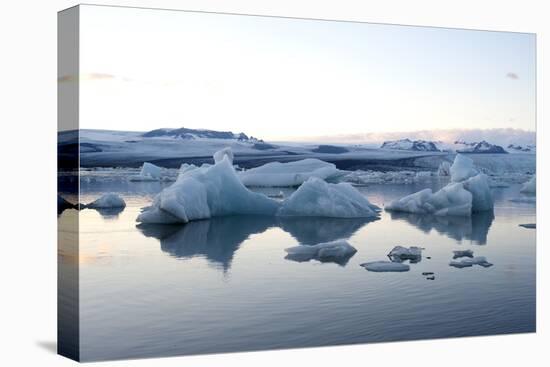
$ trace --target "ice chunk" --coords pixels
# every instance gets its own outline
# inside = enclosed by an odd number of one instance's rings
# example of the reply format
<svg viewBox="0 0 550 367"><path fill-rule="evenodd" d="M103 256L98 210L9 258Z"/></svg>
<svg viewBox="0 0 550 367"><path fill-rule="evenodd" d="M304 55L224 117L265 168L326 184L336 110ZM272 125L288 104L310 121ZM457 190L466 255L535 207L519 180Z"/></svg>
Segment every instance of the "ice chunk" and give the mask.
<svg viewBox="0 0 550 367"><path fill-rule="evenodd" d="M376 261L372 262L368 262L359 265L370 271L375 272L404 272L410 270L410 266L407 264L397 262L385 261Z"/></svg>
<svg viewBox="0 0 550 367"><path fill-rule="evenodd" d="M389 203L386 207L387 210L422 214L432 214L438 216L448 215L465 216L471 216L472 206L472 194L464 189L463 185L459 183L454 183L446 186L434 194L431 189L425 189Z"/></svg>
<svg viewBox="0 0 550 367"><path fill-rule="evenodd" d="M458 268L470 267L474 265L479 265L483 267L489 267L493 265L493 264L488 262L485 257L481 256L477 257L463 259L459 261L454 260L449 263L449 265Z"/></svg>
<svg viewBox="0 0 550 367"><path fill-rule="evenodd" d="M534 175L530 180L523 185L520 191L523 193L529 193L536 194L536 176Z"/></svg>
<svg viewBox="0 0 550 367"><path fill-rule="evenodd" d="M461 182L465 180L478 174L478 170L475 168L473 160L466 156L461 154L457 154L453 163L451 167L450 166L451 181L456 182Z"/></svg>
<svg viewBox="0 0 550 367"><path fill-rule="evenodd" d="M524 228L531 229L536 229L536 223L528 223L524 224L520 224L518 225Z"/></svg>
<svg viewBox="0 0 550 367"><path fill-rule="evenodd" d="M335 262L341 264L343 264L358 251L345 240L337 240L330 242L322 243L314 245L301 245L284 249L287 253L286 259L300 262L307 261L314 259L323 262Z"/></svg>
<svg viewBox="0 0 550 367"><path fill-rule="evenodd" d="M377 217L379 208L369 202L367 198L358 191L349 183L330 184L319 178L312 177L304 183L289 197L284 202L278 212L279 216L299 216L322 217L347 218L368 218Z"/></svg>
<svg viewBox="0 0 550 367"><path fill-rule="evenodd" d="M473 257L473 251L471 250L457 250L453 251L453 259L464 257L474 258Z"/></svg>
<svg viewBox="0 0 550 367"><path fill-rule="evenodd" d="M472 177L463 182L464 189L468 190L472 195L472 212L478 212L483 211L492 210L494 206L493 198L490 190L488 178L485 174L479 174Z"/></svg>
<svg viewBox="0 0 550 367"><path fill-rule="evenodd" d="M395 246L388 255L390 258L402 260L420 260L422 255L422 248L414 246L409 247L409 248L401 246Z"/></svg>
<svg viewBox="0 0 550 367"><path fill-rule="evenodd" d="M215 164L216 164L222 161L224 157L228 157L226 158L228 159L230 164L232 164L234 159L234 155L232 150L231 147L226 147L222 149L215 152L213 156Z"/></svg>
<svg viewBox="0 0 550 367"><path fill-rule="evenodd" d="M445 161L441 162L438 168L437 174L440 176L449 176L451 175L451 171L450 170L451 166L449 162Z"/></svg>
<svg viewBox="0 0 550 367"><path fill-rule="evenodd" d="M131 176L129 179L131 181L159 181L161 177L161 168L153 164L148 162L144 162L140 172L138 175Z"/></svg>
<svg viewBox="0 0 550 367"><path fill-rule="evenodd" d="M310 158L293 162L284 163L276 162L271 162L259 167L253 168L239 173L239 176L244 185L248 186L267 187L286 187L297 186L308 180L311 177L316 177L325 180L341 176L342 172L338 170L334 164L325 162L317 159Z"/></svg>
<svg viewBox="0 0 550 367"><path fill-rule="evenodd" d="M185 223L189 221L219 216L243 214L260 215L275 215L280 205L277 201L273 200L262 194L253 192L247 189L240 181L228 158L224 157L221 161L213 166L196 169L185 175L169 187L160 192L150 207L145 209L137 218L137 222L148 223Z"/></svg>
<svg viewBox="0 0 550 367"><path fill-rule="evenodd" d="M118 195L113 193L107 193L102 196L86 206L88 208L100 209L115 208L124 208L126 205L125 201Z"/></svg>

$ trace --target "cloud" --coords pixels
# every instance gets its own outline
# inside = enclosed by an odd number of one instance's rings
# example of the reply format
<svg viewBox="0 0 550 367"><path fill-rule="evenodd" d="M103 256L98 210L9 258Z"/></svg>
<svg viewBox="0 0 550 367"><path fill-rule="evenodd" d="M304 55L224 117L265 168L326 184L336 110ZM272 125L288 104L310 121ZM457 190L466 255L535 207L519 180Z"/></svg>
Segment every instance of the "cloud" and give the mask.
<svg viewBox="0 0 550 367"><path fill-rule="evenodd" d="M516 73L510 72L509 71L506 75L506 77L511 79L515 80L519 79L519 77Z"/></svg>

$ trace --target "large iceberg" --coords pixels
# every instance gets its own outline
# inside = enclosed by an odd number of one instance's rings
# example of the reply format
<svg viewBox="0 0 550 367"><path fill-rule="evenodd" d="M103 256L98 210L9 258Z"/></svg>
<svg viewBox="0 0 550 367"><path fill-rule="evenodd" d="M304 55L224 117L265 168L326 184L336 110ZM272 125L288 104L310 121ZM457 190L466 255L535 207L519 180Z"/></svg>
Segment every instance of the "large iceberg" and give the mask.
<svg viewBox="0 0 550 367"><path fill-rule="evenodd" d="M308 261L314 259L323 262L335 262L343 265L358 251L345 240L338 240L330 242L322 243L314 245L301 245L284 249L287 254L286 259L301 262Z"/></svg>
<svg viewBox="0 0 550 367"><path fill-rule="evenodd" d="M174 184L159 193L151 206L144 208L142 213L138 216L137 221L144 223L186 223L190 221L220 216L240 214L261 215L275 215L281 204L262 194L250 191L240 181L228 158L224 157L221 161L213 166L190 170L179 178Z"/></svg>
<svg viewBox="0 0 550 367"><path fill-rule="evenodd" d="M391 202L386 206L386 210L422 214L431 214L437 216L471 216L473 212L492 210L494 205L487 176L477 171L473 164L472 160L459 154L455 157L455 161L451 167L451 183L434 193L431 189L425 189Z"/></svg>
<svg viewBox="0 0 550 367"><path fill-rule="evenodd" d="M189 166L181 166L178 178L175 183L162 191L156 196L151 206L144 208L136 221L144 223L180 223L220 216L235 215L253 215L319 217L348 218L377 218L379 208L371 203L358 191L348 183L330 184L319 178L312 177L300 186L300 188L282 202L270 198L263 194L250 191L243 185L230 161L230 157L225 155L221 161L212 166L193 167Z"/></svg>
<svg viewBox="0 0 550 367"><path fill-rule="evenodd" d="M332 184L326 182L319 178L312 177L305 182L289 197L283 203L277 214L281 216L298 216L346 218L373 218L378 216L379 208L369 202L367 198L354 188L351 184L347 183Z"/></svg>
<svg viewBox="0 0 550 367"><path fill-rule="evenodd" d="M309 158L297 161L285 163L275 162L271 162L261 166L244 171L239 173L239 176L244 185L256 187L286 187L299 186L310 178L315 177L325 180L341 176L342 172L336 168L334 164L325 162L318 159Z"/></svg>
<svg viewBox="0 0 550 367"><path fill-rule="evenodd" d="M529 193L536 194L536 177L534 174L533 177L527 182L523 185L520 191L523 193Z"/></svg>

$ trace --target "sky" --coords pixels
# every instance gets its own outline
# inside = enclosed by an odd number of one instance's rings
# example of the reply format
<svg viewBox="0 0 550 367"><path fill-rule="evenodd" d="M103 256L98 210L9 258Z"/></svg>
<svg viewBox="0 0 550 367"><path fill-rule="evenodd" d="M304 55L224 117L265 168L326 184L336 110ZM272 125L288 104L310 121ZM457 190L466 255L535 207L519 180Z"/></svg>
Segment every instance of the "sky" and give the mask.
<svg viewBox="0 0 550 367"><path fill-rule="evenodd" d="M80 128L143 131L168 127L184 127L241 132L268 140L296 139L300 137L429 130L514 128L535 131L536 43L534 34L461 30L452 29L218 14L94 6L82 6L80 24Z"/></svg>

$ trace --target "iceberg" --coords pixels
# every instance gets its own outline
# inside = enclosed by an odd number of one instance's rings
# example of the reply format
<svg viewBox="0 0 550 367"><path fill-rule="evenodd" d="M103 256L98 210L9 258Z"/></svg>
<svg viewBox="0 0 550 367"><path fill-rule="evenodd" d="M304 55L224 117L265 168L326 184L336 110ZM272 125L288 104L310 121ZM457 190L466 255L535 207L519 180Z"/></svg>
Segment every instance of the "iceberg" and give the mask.
<svg viewBox="0 0 550 367"><path fill-rule="evenodd" d="M394 260L400 261L404 260L408 260L417 261L421 259L422 255L422 248L416 246L412 246L408 248L401 246L396 246L389 252L388 256Z"/></svg>
<svg viewBox="0 0 550 367"><path fill-rule="evenodd" d="M230 164L232 164L234 159L234 155L232 150L231 147L226 147L220 150L219 150L214 153L213 157L215 164L220 163L226 156Z"/></svg>
<svg viewBox="0 0 550 367"><path fill-rule="evenodd" d="M463 259L459 261L454 260L449 263L449 265L458 268L471 267L474 265L478 265L484 267L489 267L493 266L493 264L488 262L485 257L481 256L477 257Z"/></svg>
<svg viewBox="0 0 550 367"><path fill-rule="evenodd" d="M325 162L318 159L309 158L297 161L285 163L275 162L271 162L261 166L244 171L239 173L239 177L245 186L262 187L291 187L300 185L312 177L316 177L325 180L341 176L342 172L336 168L334 164Z"/></svg>
<svg viewBox="0 0 550 367"><path fill-rule="evenodd" d="M525 193L536 194L536 177L534 174L533 176L528 182L524 183L524 184L521 189L520 192Z"/></svg>
<svg viewBox="0 0 550 367"><path fill-rule="evenodd" d="M91 203L86 205L85 208L101 209L120 208L124 208L126 205L125 201L118 195L113 193L107 193L102 196Z"/></svg>
<svg viewBox="0 0 550 367"><path fill-rule="evenodd" d="M461 182L465 180L478 174L478 170L475 168L473 160L466 156L461 154L457 154L453 163L450 168L451 182Z"/></svg>
<svg viewBox="0 0 550 367"><path fill-rule="evenodd" d="M313 259L323 262L334 262L343 265L358 251L345 240L337 240L334 241L312 245L301 245L284 249L287 254L286 259L301 262L309 261Z"/></svg>
<svg viewBox="0 0 550 367"><path fill-rule="evenodd" d="M319 178L311 177L305 182L289 197L283 201L282 205L277 214L280 216L325 217L342 218L373 218L378 216L379 208L369 202L367 198L354 188L350 183L330 184Z"/></svg>
<svg viewBox="0 0 550 367"><path fill-rule="evenodd" d="M375 262L370 262L359 264L363 267L369 271L376 272L404 272L410 270L410 266L407 264L397 262L385 261L373 261Z"/></svg>
<svg viewBox="0 0 550 367"><path fill-rule="evenodd" d="M422 190L391 202L386 206L386 210L420 214L431 214L437 216L471 216L473 212L478 212L492 210L494 204L487 176L478 172L473 165L473 161L469 158L461 155L457 155L451 169L451 183L434 193L429 189Z"/></svg>
<svg viewBox="0 0 550 367"><path fill-rule="evenodd" d="M178 173L177 179L175 180L178 180L187 174L187 173L192 171L198 168L196 165L192 164L183 163L180 167Z"/></svg>
<svg viewBox="0 0 550 367"><path fill-rule="evenodd" d="M131 181L159 181L161 177L161 168L153 164L148 162L144 162L140 172L138 175L131 176L129 179Z"/></svg>
<svg viewBox="0 0 550 367"><path fill-rule="evenodd" d="M160 192L150 206L144 209L137 219L138 222L147 223L186 223L193 220L197 220L220 216L241 214L246 215L275 215L281 204L262 194L250 191L241 183L227 156L213 166L195 169L182 176L172 185Z"/></svg>

